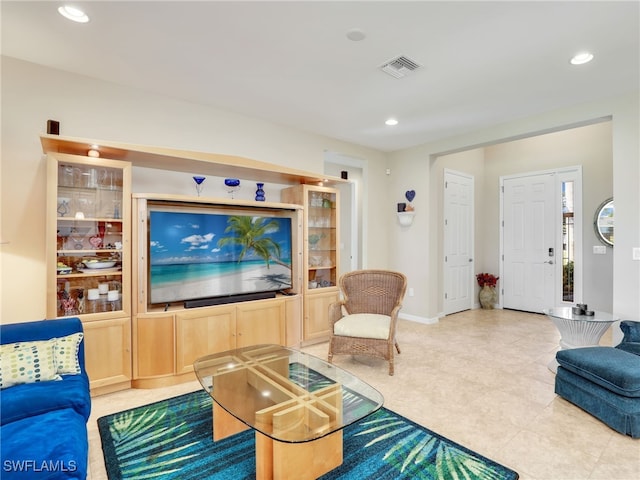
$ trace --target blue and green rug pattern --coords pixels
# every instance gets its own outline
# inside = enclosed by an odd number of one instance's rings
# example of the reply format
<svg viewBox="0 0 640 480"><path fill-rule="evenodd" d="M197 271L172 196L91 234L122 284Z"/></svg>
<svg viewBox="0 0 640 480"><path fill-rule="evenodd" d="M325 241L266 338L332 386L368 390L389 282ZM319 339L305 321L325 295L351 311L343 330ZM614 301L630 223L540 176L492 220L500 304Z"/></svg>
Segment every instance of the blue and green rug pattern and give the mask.
<svg viewBox="0 0 640 480"><path fill-rule="evenodd" d="M255 479L255 436L253 431L248 430L217 442L212 441L212 400L205 391L199 391L103 417L98 420L106 467L109 480L134 479L200 480L204 479L243 480ZM519 477L517 473L439 435L387 409L383 408L344 429L344 463L320 479L360 480L411 479L448 480L452 479L477 480L514 480ZM359 401L345 396L345 401ZM322 379L317 386L325 383Z"/></svg>

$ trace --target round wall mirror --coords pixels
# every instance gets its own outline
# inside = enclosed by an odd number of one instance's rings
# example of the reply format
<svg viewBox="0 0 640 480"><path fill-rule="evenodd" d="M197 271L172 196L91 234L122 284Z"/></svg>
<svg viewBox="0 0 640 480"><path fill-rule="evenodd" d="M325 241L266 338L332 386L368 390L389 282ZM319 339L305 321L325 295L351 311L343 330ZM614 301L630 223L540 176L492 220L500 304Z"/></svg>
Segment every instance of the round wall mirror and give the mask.
<svg viewBox="0 0 640 480"><path fill-rule="evenodd" d="M594 226L597 236L605 245L613 247L614 243L614 207L613 198L609 198L602 203L596 210L594 218Z"/></svg>

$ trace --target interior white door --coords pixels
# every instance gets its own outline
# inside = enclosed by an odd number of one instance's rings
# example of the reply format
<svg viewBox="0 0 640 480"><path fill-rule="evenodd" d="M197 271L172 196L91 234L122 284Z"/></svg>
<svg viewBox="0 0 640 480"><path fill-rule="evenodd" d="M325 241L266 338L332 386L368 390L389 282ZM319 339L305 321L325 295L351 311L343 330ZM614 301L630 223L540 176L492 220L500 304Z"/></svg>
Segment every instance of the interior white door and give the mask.
<svg viewBox="0 0 640 480"><path fill-rule="evenodd" d="M358 257L358 237L357 220L355 217L357 210L355 207L356 193L356 183L346 183L344 184L339 184L337 188L340 192L340 249L340 275L358 269L357 259Z"/></svg>
<svg viewBox="0 0 640 480"><path fill-rule="evenodd" d="M445 170L444 175L444 274L445 287L443 309L445 314L450 314L473 308L473 289L474 281L473 262L474 240L473 236L474 214L474 177L463 173Z"/></svg>
<svg viewBox="0 0 640 480"><path fill-rule="evenodd" d="M338 184L338 188L340 192L340 275L355 270L363 268L364 259L366 255L366 249L362 239L362 232L364 228L367 211L365 198L366 194L363 187L366 183L366 166L364 161L359 159L334 152L325 151L324 173L331 176L340 177L343 171L347 172L349 183Z"/></svg>
<svg viewBox="0 0 640 480"><path fill-rule="evenodd" d="M513 178L503 179L503 274L501 279L502 291L502 304L505 308L542 313L543 309L555 305L555 259L556 249L555 212L557 201L554 172Z"/></svg>

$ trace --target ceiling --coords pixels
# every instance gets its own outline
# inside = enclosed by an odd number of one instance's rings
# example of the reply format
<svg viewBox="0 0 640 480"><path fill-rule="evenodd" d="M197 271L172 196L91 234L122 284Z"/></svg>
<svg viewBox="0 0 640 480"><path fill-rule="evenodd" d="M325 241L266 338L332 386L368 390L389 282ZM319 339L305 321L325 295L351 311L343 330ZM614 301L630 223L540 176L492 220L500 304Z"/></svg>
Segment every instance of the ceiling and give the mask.
<svg viewBox="0 0 640 480"><path fill-rule="evenodd" d="M184 2L148 1L70 2L86 11L92 20L85 24L72 23L56 13L61 2L1 1L2 30L2 54L24 60L258 118L385 151L396 150L576 104L638 90L640 79L640 3L636 1L499 2L371 1L224 2L214 1ZM402 54L421 66L400 80L379 69L380 65ZM581 66L569 65L569 57L586 49L596 56L591 63ZM345 35L352 29L360 29L367 38L354 42ZM390 127L383 123L389 117L396 117L400 124Z"/></svg>

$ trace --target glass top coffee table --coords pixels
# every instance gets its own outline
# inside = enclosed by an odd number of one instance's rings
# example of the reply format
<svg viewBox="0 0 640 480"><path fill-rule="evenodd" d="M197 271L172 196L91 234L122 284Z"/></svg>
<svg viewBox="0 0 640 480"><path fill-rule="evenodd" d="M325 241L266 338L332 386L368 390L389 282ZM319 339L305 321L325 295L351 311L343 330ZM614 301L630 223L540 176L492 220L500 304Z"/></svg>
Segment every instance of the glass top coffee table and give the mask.
<svg viewBox="0 0 640 480"><path fill-rule="evenodd" d="M201 384L213 400L213 439L216 441L252 427L256 433L256 479L293 478L297 479L316 478L342 464L342 429L380 409L384 399L378 391L355 376L316 357L278 345L257 345L205 356L194 362L195 373Z"/></svg>

